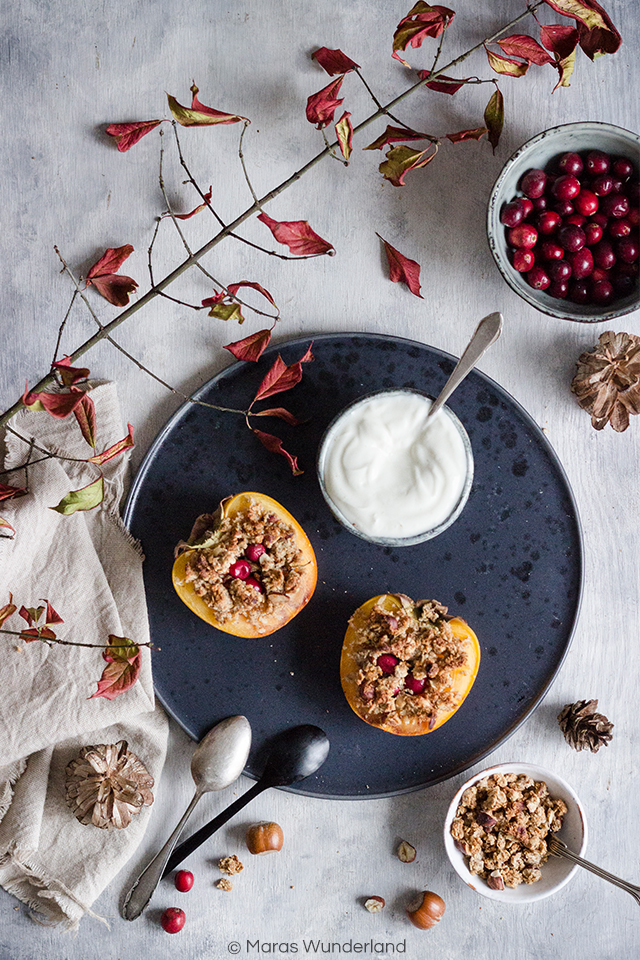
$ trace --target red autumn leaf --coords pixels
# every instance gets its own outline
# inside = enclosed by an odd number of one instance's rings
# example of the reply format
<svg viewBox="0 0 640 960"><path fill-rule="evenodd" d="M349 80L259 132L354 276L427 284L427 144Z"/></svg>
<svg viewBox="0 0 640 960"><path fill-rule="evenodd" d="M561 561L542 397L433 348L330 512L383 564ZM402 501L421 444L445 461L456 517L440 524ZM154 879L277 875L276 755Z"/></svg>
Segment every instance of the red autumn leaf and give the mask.
<svg viewBox="0 0 640 960"><path fill-rule="evenodd" d="M271 452L277 453L285 457L289 463L293 476L300 476L304 471L298 467L297 457L291 455L284 449L282 440L274 435L269 434L252 428L254 434L267 449Z"/></svg>
<svg viewBox="0 0 640 960"><path fill-rule="evenodd" d="M90 371L88 368L78 368L71 366L70 357L66 356L52 364L52 369L57 371L64 385L68 387L88 378Z"/></svg>
<svg viewBox="0 0 640 960"><path fill-rule="evenodd" d="M88 394L84 393L81 398L80 403L75 407L73 412L80 427L83 436L87 443L93 448L95 448L96 415L94 402Z"/></svg>
<svg viewBox="0 0 640 960"><path fill-rule="evenodd" d="M245 318L242 313L240 304L235 301L230 301L222 299L209 298L206 300L202 301L203 306L211 306L208 316L220 319L227 321L233 319L237 320L239 324L243 323ZM226 297L225 293L222 297Z"/></svg>
<svg viewBox="0 0 640 960"><path fill-rule="evenodd" d="M478 140L483 136L489 132L487 127L481 127L460 131L456 133L446 135L447 139L454 143L470 140Z"/></svg>
<svg viewBox="0 0 640 960"><path fill-rule="evenodd" d="M345 111L335 125L335 130L339 147L346 161L349 161L352 151L353 129L351 121L351 113Z"/></svg>
<svg viewBox="0 0 640 960"><path fill-rule="evenodd" d="M401 282L405 283L413 294L422 299L419 280L420 274L420 265L402 254L377 233L376 234L383 244L387 255L389 267L389 274L391 282Z"/></svg>
<svg viewBox="0 0 640 960"><path fill-rule="evenodd" d="M434 91L446 93L452 95L456 93L467 81L466 79L462 80L457 80L440 74L435 80L426 82L425 86ZM420 79L426 80L430 75L430 70L422 70L418 72Z"/></svg>
<svg viewBox="0 0 640 960"><path fill-rule="evenodd" d="M275 408L271 408L260 411L253 415L262 417L269 416L277 417L292 426L297 426L304 422L293 415L286 408L280 407Z"/></svg>
<svg viewBox="0 0 640 960"><path fill-rule="evenodd" d="M404 186L404 177L410 171L424 167L434 159L436 151L431 144L423 150L419 151L404 145L390 149L386 156L386 160L379 165L379 172L396 187Z"/></svg>
<svg viewBox="0 0 640 960"><path fill-rule="evenodd" d="M527 61L517 61L497 54L485 47L490 67L499 74L515 77L520 77L525 75L530 65Z"/></svg>
<svg viewBox="0 0 640 960"><path fill-rule="evenodd" d="M0 537L3 537L11 539L13 534L16 532L14 527L4 518L0 516L0 530L5 530L7 529L12 532L10 534L2 533L0 531Z"/></svg>
<svg viewBox="0 0 640 960"><path fill-rule="evenodd" d="M334 114L337 107L343 103L343 99L336 98L345 76L341 75L318 92L310 96L307 101L306 116L309 122L317 125L317 129L321 129L333 121Z"/></svg>
<svg viewBox="0 0 640 960"><path fill-rule="evenodd" d="M562 15L572 18L577 21L580 46L588 57L592 60L601 55L615 53L621 45L622 38L606 12L595 0L546 0L547 4Z"/></svg>
<svg viewBox="0 0 640 960"><path fill-rule="evenodd" d="M210 186L208 191L204 195L205 200L188 213L182 214L173 214L173 218L180 220L185 220L189 219L198 213L207 208L208 204L211 200L212 196L212 186ZM162 214L162 218L171 217L171 213L167 212Z"/></svg>
<svg viewBox="0 0 640 960"><path fill-rule="evenodd" d="M522 35L516 34L496 41L500 47L507 56L514 56L519 57L537 65L544 65L548 63L553 63L553 59L549 55L540 45L536 40L528 35Z"/></svg>
<svg viewBox="0 0 640 960"><path fill-rule="evenodd" d="M424 39L428 37L438 38L449 25L455 16L454 11L443 6L431 6L420 0L399 23L394 34L392 56L408 67L411 66L397 54L397 50L405 50L408 45L415 49L421 46Z"/></svg>
<svg viewBox="0 0 640 960"><path fill-rule="evenodd" d="M16 605L12 603L13 599L13 596L10 592L10 599L8 603L3 606L0 610L0 627L11 616L14 614L17 609Z"/></svg>
<svg viewBox="0 0 640 960"><path fill-rule="evenodd" d="M569 56L575 49L578 43L578 33L577 29L569 26L553 24L541 26L541 41L547 49L551 51L558 58L562 60Z"/></svg>
<svg viewBox="0 0 640 960"><path fill-rule="evenodd" d="M298 361L287 366L279 355L263 379L253 399L251 404L290 389L296 385L302 379L302 363L314 360L310 346L303 357Z"/></svg>
<svg viewBox="0 0 640 960"><path fill-rule="evenodd" d="M41 602L47 605L36 608L27 608L23 605L18 612L21 617L26 621L30 629L22 631L20 635L27 642L33 642L36 640L52 640L56 639L56 635L51 627L64 622L54 609L48 600L42 598ZM43 612L45 614L44 621L40 623Z"/></svg>
<svg viewBox="0 0 640 960"><path fill-rule="evenodd" d="M239 289L246 287L251 288L257 291L269 301L277 310L277 306L271 294L266 289L256 282L246 281L241 281L227 285L228 293L233 296L236 296Z"/></svg>
<svg viewBox="0 0 640 960"><path fill-rule="evenodd" d="M46 603L46 613L45 622L47 626L63 623L64 621L54 609L51 604L48 600L43 600L42 602Z"/></svg>
<svg viewBox="0 0 640 960"><path fill-rule="evenodd" d="M111 124L106 127L106 133L114 138L116 142L118 151L125 152L135 145L140 139L160 124L162 120L151 120L149 121L139 121L124 123L115 123Z"/></svg>
<svg viewBox="0 0 640 960"><path fill-rule="evenodd" d="M98 683L96 692L89 699L100 697L110 700L114 699L131 688L139 677L141 666L141 649L127 638L109 635L110 644L102 655L107 664Z"/></svg>
<svg viewBox="0 0 640 960"><path fill-rule="evenodd" d="M177 122L184 126L205 126L235 123L241 121L248 123L248 119L239 115L226 113L204 105L199 100L197 96L199 89L194 83L191 88L192 96L192 103L190 108L184 107L172 96L167 94L168 103L172 114Z"/></svg>
<svg viewBox="0 0 640 960"><path fill-rule="evenodd" d="M496 89L488 102L484 112L484 119L488 132L488 138L495 154L495 149L499 142L504 122L504 101L502 93L496 85Z"/></svg>
<svg viewBox="0 0 640 960"><path fill-rule="evenodd" d="M311 55L326 72L331 76L338 74L345 74L359 67L360 66L339 49L330 49L326 47L321 47Z"/></svg>
<svg viewBox="0 0 640 960"><path fill-rule="evenodd" d="M133 247L129 243L118 248L108 248L103 255L91 268L87 276L86 285L93 285L103 297L115 306L126 306L129 302L129 296L137 289L138 283L129 277L117 275L116 272L133 251Z"/></svg>
<svg viewBox="0 0 640 960"><path fill-rule="evenodd" d="M22 398L25 407L33 411L40 411L44 410L56 419L62 419L69 415L81 403L84 393L77 388L68 393L28 392L28 383Z"/></svg>
<svg viewBox="0 0 640 960"><path fill-rule="evenodd" d="M268 329L264 329L241 340L222 347L232 353L238 360L251 361L257 361L263 353L271 338L271 331Z"/></svg>
<svg viewBox="0 0 640 960"><path fill-rule="evenodd" d="M415 131L406 128L391 126L388 125L385 131L369 145L363 149L367 150L380 149L393 142L422 140L426 139L424 135Z"/></svg>
<svg viewBox="0 0 640 960"><path fill-rule="evenodd" d="M28 492L26 488L20 488L0 483L0 501L17 498L26 495Z"/></svg>
<svg viewBox="0 0 640 960"><path fill-rule="evenodd" d="M99 465L101 465L110 460L124 451L131 448L135 445L133 438L133 428L131 424L127 424L128 428L128 434L121 440L111 446L101 453L87 459L87 461Z"/></svg>
<svg viewBox="0 0 640 960"><path fill-rule="evenodd" d="M287 246L292 254L300 256L304 255L310 256L327 254L331 256L335 254L335 248L313 231L308 222L304 220L283 222L276 221L263 212L258 215L258 219L268 227L277 242Z"/></svg>

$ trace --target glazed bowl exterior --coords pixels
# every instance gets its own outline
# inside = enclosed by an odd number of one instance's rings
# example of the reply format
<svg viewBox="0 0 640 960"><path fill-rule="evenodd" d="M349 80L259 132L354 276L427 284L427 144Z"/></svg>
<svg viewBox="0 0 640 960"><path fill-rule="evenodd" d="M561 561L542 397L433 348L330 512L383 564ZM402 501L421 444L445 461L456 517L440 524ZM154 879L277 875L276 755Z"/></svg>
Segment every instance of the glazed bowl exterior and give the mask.
<svg viewBox="0 0 640 960"><path fill-rule="evenodd" d="M605 306L582 304L552 297L543 291L533 289L526 281L526 275L515 270L511 262L505 227L500 221L500 213L505 203L523 194L519 188L522 177L529 170L535 168L545 169L551 161L567 152L582 152L597 149L615 156L625 156L634 163L637 171L640 164L640 136L623 128L600 122L579 122L551 128L537 135L517 150L505 164L491 191L487 215L487 234L490 248L498 269L512 290L537 310L554 317L574 321L590 323L604 322L627 314L640 307L640 289L638 285L632 293Z"/></svg>
<svg viewBox="0 0 640 960"><path fill-rule="evenodd" d="M567 884L579 867L564 859L551 856L541 867L541 878L536 882L502 890L491 889L484 880L469 871L465 857L457 847L450 831L462 796L467 789L486 777L496 774L526 774L534 780L546 783L550 796L562 799L568 808L562 827L556 836L565 842L572 852L584 856L587 844L588 832L584 809L580 800L570 785L559 776L537 765L527 763L507 762L488 768L472 776L459 789L451 801L444 824L444 836L445 848L450 861L456 872L467 885L486 898L504 903L521 904L541 900L559 891Z"/></svg>

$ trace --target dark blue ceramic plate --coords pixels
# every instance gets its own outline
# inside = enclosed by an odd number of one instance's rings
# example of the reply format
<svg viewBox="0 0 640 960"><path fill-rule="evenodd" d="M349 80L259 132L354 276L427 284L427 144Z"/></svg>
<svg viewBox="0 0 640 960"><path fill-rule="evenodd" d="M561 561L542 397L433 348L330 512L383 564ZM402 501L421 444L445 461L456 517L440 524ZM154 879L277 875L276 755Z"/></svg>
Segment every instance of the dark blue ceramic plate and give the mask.
<svg viewBox="0 0 640 960"><path fill-rule="evenodd" d="M261 772L266 743L278 730L304 722L324 727L332 743L329 757L318 773L291 789L310 795L331 798L382 797L418 789L452 777L488 754L507 738L539 703L563 662L577 620L582 586L582 545L580 525L572 493L559 460L533 419L499 386L480 372L472 372L449 402L469 433L475 458L475 478L469 501L460 518L439 538L399 550L371 544L351 534L334 520L321 494L315 472L316 451L323 431L339 410L355 398L381 388L413 387L436 395L454 366L454 358L433 348L396 337L346 334L318 336L313 343L314 362L305 364L302 382L291 391L262 405L283 404L309 423L292 429L280 420L266 419L259 426L282 437L287 449L297 454L305 475L293 478L284 458L268 453L246 427L242 417L188 404L180 408L157 437L139 470L126 507L124 520L147 554L144 568L152 639L162 650L153 655L157 695L168 711L196 741L214 724L228 715L245 714L251 722L255 743L245 772L254 778ZM174 543L188 535L196 515L213 509L223 497L245 490L255 490L274 496L299 520L313 543L318 563L318 586L310 603L289 625L268 638L244 640L220 633L195 616L177 597L170 582ZM445 725L427 736L403 738L374 729L357 718L343 696L339 675L341 645L349 616L369 596L400 591L415 598L436 598L468 621L479 637L483 657L476 683L462 707ZM288 364L301 357L310 341L305 338L270 348L257 364L234 363L199 390L198 399L244 409L279 351Z"/></svg>

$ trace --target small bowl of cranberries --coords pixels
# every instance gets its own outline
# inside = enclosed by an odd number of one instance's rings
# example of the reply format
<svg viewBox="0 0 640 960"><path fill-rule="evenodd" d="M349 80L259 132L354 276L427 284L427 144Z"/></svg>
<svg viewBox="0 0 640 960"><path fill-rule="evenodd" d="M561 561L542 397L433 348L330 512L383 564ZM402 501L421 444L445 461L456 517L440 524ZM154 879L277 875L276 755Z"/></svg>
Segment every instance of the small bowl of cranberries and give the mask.
<svg viewBox="0 0 640 960"><path fill-rule="evenodd" d="M533 307L551 316L579 322L603 322L626 314L640 308L639 259L639 184L640 136L607 123L581 122L548 129L523 145L506 163L493 188L489 202L487 227L489 244L497 266L510 287Z"/></svg>

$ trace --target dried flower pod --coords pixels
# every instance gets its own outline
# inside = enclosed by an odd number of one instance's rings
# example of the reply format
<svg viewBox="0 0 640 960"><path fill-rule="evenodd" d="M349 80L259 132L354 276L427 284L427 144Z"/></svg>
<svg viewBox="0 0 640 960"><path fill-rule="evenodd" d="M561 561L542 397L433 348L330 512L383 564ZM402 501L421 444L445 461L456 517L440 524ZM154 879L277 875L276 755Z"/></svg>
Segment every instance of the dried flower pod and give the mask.
<svg viewBox="0 0 640 960"><path fill-rule="evenodd" d="M445 911L445 904L442 898L438 895L430 891L424 891L420 896L420 898L414 906L406 910L409 919L417 928L426 930L432 928L441 918Z"/></svg>
<svg viewBox="0 0 640 960"><path fill-rule="evenodd" d="M67 803L82 824L92 824L102 829L122 829L128 826L133 815L138 814L144 805L150 805L153 801L152 788L155 782L144 765L135 754L129 751L127 742L122 740L114 744L101 744L84 747L78 757L69 763L66 769L65 794Z"/></svg>
<svg viewBox="0 0 640 960"><path fill-rule="evenodd" d="M580 405L590 414L593 427L601 431L608 421L616 432L623 432L629 426L629 415L640 412L640 337L630 334L607 331L600 335L598 345L590 352L583 352L577 363L577 371L570 386Z"/></svg>
<svg viewBox="0 0 640 960"><path fill-rule="evenodd" d="M612 730L614 725L603 715L596 712L598 699L582 700L565 706L557 718L567 743L578 751L587 748L595 754L602 745L607 745L612 738Z"/></svg>

